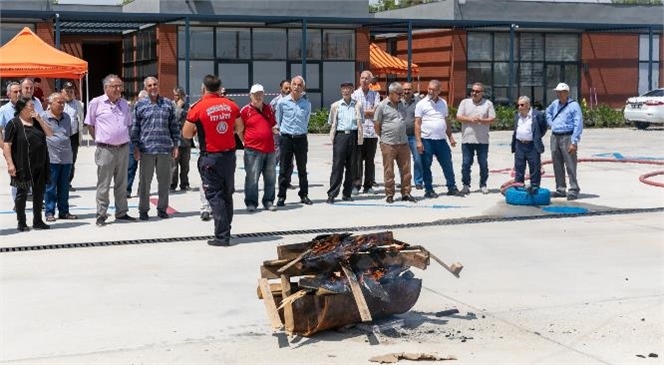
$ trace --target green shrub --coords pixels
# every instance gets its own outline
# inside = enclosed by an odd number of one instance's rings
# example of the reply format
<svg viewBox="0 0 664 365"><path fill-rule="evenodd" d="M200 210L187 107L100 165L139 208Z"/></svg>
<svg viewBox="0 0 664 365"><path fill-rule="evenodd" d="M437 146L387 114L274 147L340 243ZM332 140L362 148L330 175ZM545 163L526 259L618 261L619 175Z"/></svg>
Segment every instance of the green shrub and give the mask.
<svg viewBox="0 0 664 365"><path fill-rule="evenodd" d="M616 110L605 104L599 105L589 109L584 99L580 102L584 123L584 127L597 128L617 128L626 126L623 116L623 109ZM517 111L516 107L499 105L495 107L497 121L491 125L491 130L512 130L514 127L514 116ZM330 128L327 123L329 112L326 108L322 108L311 114L309 126L309 133L328 133ZM455 119L458 108L454 106L448 106L449 114L453 132L458 133L461 129L461 123Z"/></svg>
<svg viewBox="0 0 664 365"><path fill-rule="evenodd" d="M308 133L329 133L330 127L328 124L328 119L329 111L325 108L321 108L311 114L309 123L308 128Z"/></svg>
<svg viewBox="0 0 664 365"><path fill-rule="evenodd" d="M607 128L626 127L623 114L623 109L616 110L605 104L599 105L589 109L584 99L580 102L584 123L584 127Z"/></svg>

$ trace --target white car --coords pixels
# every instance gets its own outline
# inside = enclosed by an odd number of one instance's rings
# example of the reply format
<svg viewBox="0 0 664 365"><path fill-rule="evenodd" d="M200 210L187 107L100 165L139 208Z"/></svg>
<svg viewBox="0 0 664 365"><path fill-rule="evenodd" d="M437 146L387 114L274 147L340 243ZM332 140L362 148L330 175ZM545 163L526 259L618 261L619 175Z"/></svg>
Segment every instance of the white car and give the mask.
<svg viewBox="0 0 664 365"><path fill-rule="evenodd" d="M664 124L664 88L657 88L637 97L632 97L627 100L624 110L624 119L631 122L639 129L645 129L651 124Z"/></svg>

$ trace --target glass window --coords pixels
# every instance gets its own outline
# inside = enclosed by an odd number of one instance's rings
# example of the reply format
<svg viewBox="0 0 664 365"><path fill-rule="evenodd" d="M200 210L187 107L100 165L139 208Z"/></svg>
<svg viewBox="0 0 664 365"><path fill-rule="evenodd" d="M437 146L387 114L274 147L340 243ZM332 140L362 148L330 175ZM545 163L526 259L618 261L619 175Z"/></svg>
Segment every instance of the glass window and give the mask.
<svg viewBox="0 0 664 365"><path fill-rule="evenodd" d="M523 33L520 35L519 46L519 50L520 60L525 61L544 61L544 43L543 34L537 33Z"/></svg>
<svg viewBox="0 0 664 365"><path fill-rule="evenodd" d="M325 60L355 60L355 30L323 30L323 55Z"/></svg>
<svg viewBox="0 0 664 365"><path fill-rule="evenodd" d="M307 29L307 59L317 60L321 59L321 29ZM301 59L301 53L302 31L299 29L288 29L288 59Z"/></svg>
<svg viewBox="0 0 664 365"><path fill-rule="evenodd" d="M510 37L510 33L495 33L494 38L494 54L493 59L496 61L509 61L509 57L510 53L509 51ZM517 55L518 46L517 48L518 39L519 38L515 37L514 47L514 60L518 59L518 53Z"/></svg>
<svg viewBox="0 0 664 365"><path fill-rule="evenodd" d="M131 35L123 38L123 62L127 63L128 62L133 62L134 60L134 53L133 36Z"/></svg>
<svg viewBox="0 0 664 365"><path fill-rule="evenodd" d="M154 29L148 29L150 30L141 31L137 33L136 38L136 60L139 61L151 60L156 59L156 34Z"/></svg>
<svg viewBox="0 0 664 365"><path fill-rule="evenodd" d="M320 80L319 63L307 63L307 75L303 75L305 82L305 89L307 90L320 89ZM292 63L291 66L291 78L298 75L302 75L302 67L301 63Z"/></svg>
<svg viewBox="0 0 664 365"><path fill-rule="evenodd" d="M468 32L468 61L492 61L492 33L486 33Z"/></svg>
<svg viewBox="0 0 664 365"><path fill-rule="evenodd" d="M519 90L518 96L515 96L515 99L523 95L528 96L531 100L531 105L537 109L541 110L545 108L544 101L544 88L541 86L533 87L527 86L529 87L522 86Z"/></svg>
<svg viewBox="0 0 664 365"><path fill-rule="evenodd" d="M210 59L214 58L214 51L213 42L214 36L212 27L190 27L190 59ZM180 27L178 34L178 58L185 59L185 27Z"/></svg>
<svg viewBox="0 0 664 365"><path fill-rule="evenodd" d="M286 36L286 29L261 29L253 28L253 59L286 59L286 47L287 43Z"/></svg>
<svg viewBox="0 0 664 365"><path fill-rule="evenodd" d="M648 62L639 62L639 75L638 94L640 95L648 91L659 87L659 62L653 62L652 69L652 87L648 83L648 73L649 67Z"/></svg>
<svg viewBox="0 0 664 365"><path fill-rule="evenodd" d="M218 72L217 74L222 81L222 86L228 90L231 89L248 90L251 86L249 78L249 63L218 63Z"/></svg>
<svg viewBox="0 0 664 365"><path fill-rule="evenodd" d="M319 92L306 92L306 97L309 101L311 104L312 113L316 111L321 108L322 104L321 103L321 93Z"/></svg>
<svg viewBox="0 0 664 365"><path fill-rule="evenodd" d="M190 79L189 88L190 100L194 101L201 97L201 87L203 78L209 74L214 74L214 61L194 61L196 60L190 62ZM182 60L178 62L178 85L181 85L186 88L185 71L185 61Z"/></svg>
<svg viewBox="0 0 664 365"><path fill-rule="evenodd" d="M545 38L546 40L546 61L577 61L579 57L579 37L575 34L546 34Z"/></svg>
<svg viewBox="0 0 664 365"><path fill-rule="evenodd" d="M7 23L3 22L0 25L0 46L4 45L18 34L23 28L27 26L29 28L34 32L35 28L33 24L29 24Z"/></svg>
<svg viewBox="0 0 664 365"><path fill-rule="evenodd" d="M641 34L639 37L639 61L649 61L649 36L646 34ZM660 61L659 55L660 57L659 45L660 47L659 35L653 35L653 42L652 61Z"/></svg>
<svg viewBox="0 0 664 365"><path fill-rule="evenodd" d="M340 89L340 84L345 81L349 81L355 83L355 62L324 62L323 65L323 106L329 109L330 105L341 98Z"/></svg>
<svg viewBox="0 0 664 365"><path fill-rule="evenodd" d="M259 83L265 87L267 93L269 91L278 93L280 91L279 84L282 80L286 78L287 72L287 66L286 61L253 61L253 84Z"/></svg>
<svg viewBox="0 0 664 365"><path fill-rule="evenodd" d="M495 86L509 86L509 63L505 62L495 62L494 65L494 71L493 80Z"/></svg>
<svg viewBox="0 0 664 365"><path fill-rule="evenodd" d="M216 47L217 45L217 58L226 59L251 59L251 34L249 28L240 28L236 29L232 28L217 28Z"/></svg>
<svg viewBox="0 0 664 365"><path fill-rule="evenodd" d="M495 105L506 106L513 104L514 103L510 101L508 97L508 88L506 87L494 87L493 89L492 87L492 92L491 96Z"/></svg>
<svg viewBox="0 0 664 365"><path fill-rule="evenodd" d="M139 82L141 89L143 86L143 82L146 77L151 76L157 76L157 63L155 62L148 62L150 63L145 63L137 65L137 81Z"/></svg>
<svg viewBox="0 0 664 365"><path fill-rule="evenodd" d="M523 86L540 86L544 84L544 65L541 63L532 63L524 62L520 64L519 70L519 74L518 83Z"/></svg>
<svg viewBox="0 0 664 365"><path fill-rule="evenodd" d="M491 63L487 62L479 63L481 62L469 62L467 71L469 83L480 82L488 87L493 85L492 74Z"/></svg>

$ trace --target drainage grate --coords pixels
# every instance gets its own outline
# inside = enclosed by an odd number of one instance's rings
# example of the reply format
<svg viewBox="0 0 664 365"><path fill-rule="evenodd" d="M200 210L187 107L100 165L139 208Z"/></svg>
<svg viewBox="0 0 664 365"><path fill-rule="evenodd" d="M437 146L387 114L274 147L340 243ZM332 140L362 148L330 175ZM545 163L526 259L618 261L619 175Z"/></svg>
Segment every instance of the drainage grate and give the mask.
<svg viewBox="0 0 664 365"><path fill-rule="evenodd" d="M604 216L646 213L664 212L664 206L655 208L643 208L615 209L602 211L543 214L527 216L502 217L484 216L478 217L442 219L429 222L396 224L335 228L322 228L266 232L258 232L235 234L233 238L251 238L298 235L332 233L408 229L424 227L504 222L523 221L579 217ZM0 247L0 253L33 251L78 248L112 246L141 244L152 244L176 242L201 241L212 239L214 236L190 236L186 237L151 238L128 240L73 243L9 247Z"/></svg>

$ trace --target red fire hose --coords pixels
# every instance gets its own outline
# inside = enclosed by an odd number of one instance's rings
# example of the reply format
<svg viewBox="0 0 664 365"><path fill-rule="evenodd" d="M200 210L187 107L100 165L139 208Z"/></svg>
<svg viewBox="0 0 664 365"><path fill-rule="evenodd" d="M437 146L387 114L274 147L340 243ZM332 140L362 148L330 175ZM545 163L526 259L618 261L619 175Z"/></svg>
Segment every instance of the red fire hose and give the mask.
<svg viewBox="0 0 664 365"><path fill-rule="evenodd" d="M600 158L580 158L576 161L579 163L584 162L619 163L640 164L664 166L664 161L660 161L636 159L622 159ZM648 185L664 188L664 183L649 180L652 176L664 175L664 170L661 170L639 175L639 181ZM518 183L511 179L501 185L500 192L504 195L507 189L514 186L523 186L523 183ZM514 176L513 168L504 168L506 169L492 170L491 173L510 173L511 176ZM542 162L542 166L553 163L550 159ZM527 174L525 177L526 180L531 177ZM544 175L543 170L542 173Z"/></svg>

